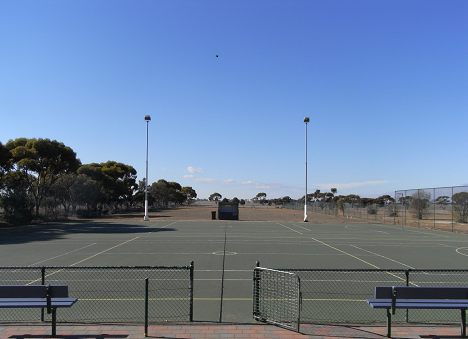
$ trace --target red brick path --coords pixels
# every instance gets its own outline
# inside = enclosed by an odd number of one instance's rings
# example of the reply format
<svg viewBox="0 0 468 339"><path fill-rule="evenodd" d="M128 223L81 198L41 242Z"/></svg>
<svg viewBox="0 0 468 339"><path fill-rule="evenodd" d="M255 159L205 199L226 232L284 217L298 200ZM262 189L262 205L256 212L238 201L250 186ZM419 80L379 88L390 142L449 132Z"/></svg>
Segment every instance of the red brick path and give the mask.
<svg viewBox="0 0 468 339"><path fill-rule="evenodd" d="M164 338L168 339L181 338L210 338L214 339L233 338L259 338L282 339L361 339L373 338L386 339L386 326L338 325L313 325L305 324L301 325L301 334L271 325L244 324L193 324L177 324L151 325L148 330L148 338ZM132 324L94 324L90 325L76 324L58 324L56 338L75 339L145 339L143 326ZM429 339L454 338L460 337L460 329L456 326L395 326L392 329L393 338L425 338ZM50 338L50 324L12 324L10 325L0 325L0 338L23 339L33 339Z"/></svg>

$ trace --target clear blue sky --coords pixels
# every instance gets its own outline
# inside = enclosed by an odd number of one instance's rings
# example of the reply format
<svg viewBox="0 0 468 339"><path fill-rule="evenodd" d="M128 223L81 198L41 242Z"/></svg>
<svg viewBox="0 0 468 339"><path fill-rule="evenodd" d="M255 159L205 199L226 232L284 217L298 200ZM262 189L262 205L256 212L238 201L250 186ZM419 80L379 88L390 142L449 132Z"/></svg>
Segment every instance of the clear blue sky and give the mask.
<svg viewBox="0 0 468 339"><path fill-rule="evenodd" d="M308 190L337 188L339 194L358 194L364 197L374 197L402 189L463 185L468 183L468 0L321 0L151 1L91 0L67 1L0 0L0 142L20 137L56 139L71 147L83 163L117 161L136 167L139 180L145 177L146 135L145 115L151 115L149 126L149 182L164 179L193 187L202 199L217 191L226 198L251 198L261 191L267 193L267 198L302 197L305 191L305 125L302 119L308 115Z"/></svg>

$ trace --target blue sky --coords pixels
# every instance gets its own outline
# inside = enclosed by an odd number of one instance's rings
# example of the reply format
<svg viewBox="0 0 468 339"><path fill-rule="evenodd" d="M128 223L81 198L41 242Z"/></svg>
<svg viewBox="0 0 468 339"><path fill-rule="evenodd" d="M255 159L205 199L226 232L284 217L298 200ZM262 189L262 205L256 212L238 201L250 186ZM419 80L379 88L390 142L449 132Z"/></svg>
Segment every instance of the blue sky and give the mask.
<svg viewBox="0 0 468 339"><path fill-rule="evenodd" d="M141 180L145 175L146 137L145 115L149 115L149 182L164 179L193 187L202 199L217 191L226 198L251 198L261 191L267 193L267 198L302 197L305 191L305 125L302 119L308 115L308 191L338 189L338 193L374 197L405 189L462 185L467 183L468 63L468 0L352 0L264 1L257 0L215 1L129 1L112 0L46 1L0 0L0 142L20 137L56 139L71 147L83 163L117 161L134 166Z"/></svg>

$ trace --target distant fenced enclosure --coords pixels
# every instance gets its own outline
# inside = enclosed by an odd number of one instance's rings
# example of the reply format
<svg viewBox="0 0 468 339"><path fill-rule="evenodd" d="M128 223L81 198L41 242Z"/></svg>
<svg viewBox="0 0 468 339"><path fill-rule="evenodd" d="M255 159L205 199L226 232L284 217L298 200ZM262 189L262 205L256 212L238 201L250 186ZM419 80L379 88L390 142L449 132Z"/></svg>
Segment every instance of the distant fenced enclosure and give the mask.
<svg viewBox="0 0 468 339"><path fill-rule="evenodd" d="M308 203L308 212L320 213L328 215L345 217L347 218L360 219L377 223L387 223L392 224L395 222L394 211L395 206L392 204L391 208L388 204L384 205L374 204L346 203L343 203L343 207L341 210L336 202L321 202L317 201ZM298 210L304 211L304 203L294 202L289 203L283 203L283 208Z"/></svg>
<svg viewBox="0 0 468 339"><path fill-rule="evenodd" d="M308 211L318 213L349 218L366 220L372 222L424 228L461 233L468 233L468 186L456 186L452 187L446 187L404 190L396 191L392 202L367 204L343 202L342 207L335 202L329 202L317 201L308 203ZM286 209L304 210L304 203L293 202L283 204Z"/></svg>
<svg viewBox="0 0 468 339"><path fill-rule="evenodd" d="M0 267L0 285L69 285L69 297L78 298L78 302L72 307L68 309L61 309L57 314L57 321L84 322L143 322L145 318L145 296L148 301L148 319L155 322L174 321L193 321L193 277L194 267L192 262L189 266L166 267L162 266L108 267ZM1 312L0 322L49 320L50 315L37 309L10 309ZM146 277L148 281L148 292L146 295Z"/></svg>
<svg viewBox="0 0 468 339"><path fill-rule="evenodd" d="M395 223L402 225L463 233L468 233L468 186L458 186L454 187L446 187L421 189L395 191Z"/></svg>

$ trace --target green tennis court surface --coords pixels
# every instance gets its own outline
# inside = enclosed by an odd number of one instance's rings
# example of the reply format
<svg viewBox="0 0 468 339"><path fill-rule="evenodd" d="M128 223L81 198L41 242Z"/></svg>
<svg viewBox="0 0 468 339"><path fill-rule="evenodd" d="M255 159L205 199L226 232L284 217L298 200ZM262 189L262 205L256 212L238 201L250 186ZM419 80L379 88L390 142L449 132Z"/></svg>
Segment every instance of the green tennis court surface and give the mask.
<svg viewBox="0 0 468 339"><path fill-rule="evenodd" d="M231 221L197 221L187 221L75 222L0 230L0 266L186 266L193 260L195 264L194 321L218 321L220 316L221 280L224 266L224 285L222 321L252 322L252 272L257 260L263 268L290 268L423 269L464 269L468 267L468 235L464 235L390 225L354 224L329 224ZM347 279L345 275L338 279Z"/></svg>

